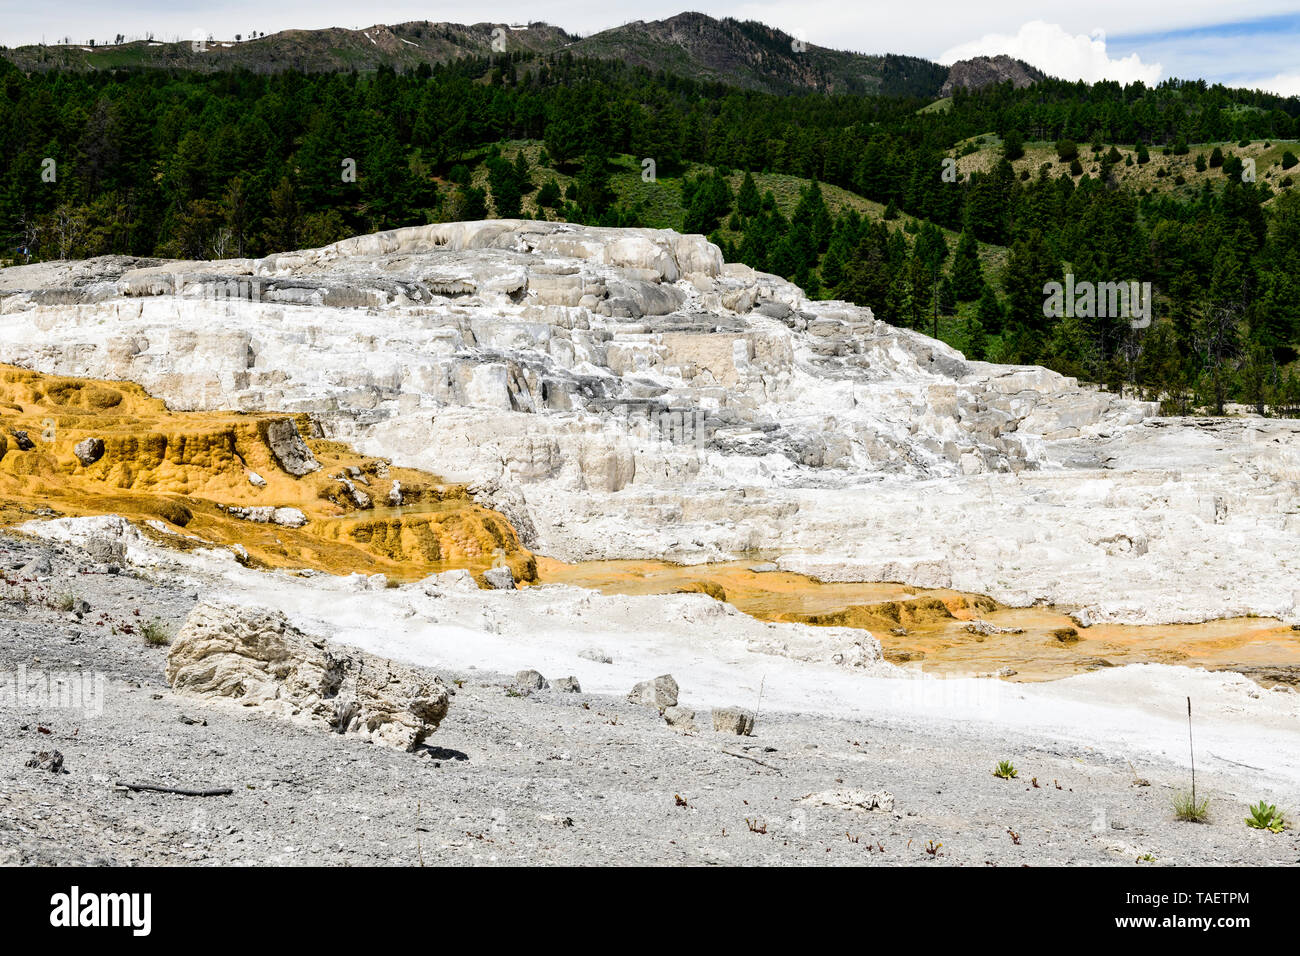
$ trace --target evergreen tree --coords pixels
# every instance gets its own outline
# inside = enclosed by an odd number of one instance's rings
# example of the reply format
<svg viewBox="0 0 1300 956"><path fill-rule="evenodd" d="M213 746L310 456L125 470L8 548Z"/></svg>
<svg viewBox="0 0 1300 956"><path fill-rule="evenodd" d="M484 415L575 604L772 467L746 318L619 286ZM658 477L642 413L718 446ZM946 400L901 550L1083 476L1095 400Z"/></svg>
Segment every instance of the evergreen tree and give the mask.
<svg viewBox="0 0 1300 956"><path fill-rule="evenodd" d="M995 335L1001 333L1005 320L1005 311L993 286L986 283L976 308L976 316L983 330L989 334Z"/></svg>
<svg viewBox="0 0 1300 956"><path fill-rule="evenodd" d="M282 176L277 186L271 191L268 213L263 222L264 241L266 248L276 251L291 251L300 248L298 237L300 222L300 213L293 182L286 176Z"/></svg>
<svg viewBox="0 0 1300 956"><path fill-rule="evenodd" d="M968 229L961 233L956 249L952 269L952 284L957 300L965 302L977 299L983 294L985 284L978 252L978 244L973 235Z"/></svg>
<svg viewBox="0 0 1300 956"><path fill-rule="evenodd" d="M757 215L761 208L762 202L752 175L747 169L737 196L737 208L740 214L747 218Z"/></svg>
<svg viewBox="0 0 1300 956"><path fill-rule="evenodd" d="M515 165L498 156L488 160L489 185L493 204L498 218L514 219L520 217L522 208L522 190Z"/></svg>
<svg viewBox="0 0 1300 956"><path fill-rule="evenodd" d="M1008 131L1003 138L1003 155L1006 160L1013 161L1020 159L1024 156L1024 143L1023 138L1019 131L1014 129Z"/></svg>

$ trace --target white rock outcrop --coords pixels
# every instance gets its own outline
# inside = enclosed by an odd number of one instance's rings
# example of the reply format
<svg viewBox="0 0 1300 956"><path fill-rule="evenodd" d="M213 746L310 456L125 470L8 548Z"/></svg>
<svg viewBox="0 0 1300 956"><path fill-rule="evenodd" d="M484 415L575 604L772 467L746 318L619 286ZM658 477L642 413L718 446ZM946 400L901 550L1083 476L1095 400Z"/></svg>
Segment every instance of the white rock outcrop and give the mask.
<svg viewBox="0 0 1300 956"><path fill-rule="evenodd" d="M49 372L134 380L173 406L309 413L328 437L351 442L364 453L469 482L483 501L507 514L530 546L565 560L650 557L692 562L749 556L830 579L886 580L983 592L1014 605L1048 601L1077 609L1081 620L1161 623L1256 613L1300 622L1300 423L1254 419L1175 420L1041 368L974 363L940 342L877 322L868 308L811 299L785 280L722 260L717 248L697 235L513 220L442 224L391 231L257 260L164 263L121 257L0 269L0 360ZM295 435L285 435L287 469L312 467L291 449Z"/></svg>
<svg viewBox="0 0 1300 956"><path fill-rule="evenodd" d="M177 693L209 700L223 700L278 716L293 718L339 734L359 734L375 742L413 751L435 730L448 711L449 692L440 679L425 672L308 635L288 623L282 613L262 608L206 601L195 606L168 650L165 678Z"/></svg>

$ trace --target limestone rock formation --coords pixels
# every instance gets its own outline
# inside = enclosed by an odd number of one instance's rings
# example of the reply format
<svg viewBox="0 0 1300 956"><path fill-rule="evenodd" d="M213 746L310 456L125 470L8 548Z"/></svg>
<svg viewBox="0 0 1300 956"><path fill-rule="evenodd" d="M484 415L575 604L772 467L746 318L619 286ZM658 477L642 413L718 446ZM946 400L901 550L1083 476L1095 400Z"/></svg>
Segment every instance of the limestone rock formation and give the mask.
<svg viewBox="0 0 1300 956"><path fill-rule="evenodd" d="M204 601L195 607L172 643L167 656L166 679L177 693L209 700L223 700L284 717L293 718L338 734L355 733L389 746L413 751L435 730L448 711L449 693L437 676L302 633L275 610Z"/></svg>
<svg viewBox="0 0 1300 956"><path fill-rule="evenodd" d="M1300 521L1294 509L1300 425L1276 420L1161 420L1154 404L1129 401L1046 370L975 362L932 338L878 322L868 307L810 299L790 282L729 262L705 239L664 230L596 228L565 223L496 220L411 227L252 260L164 263L116 258L0 269L0 360L57 373L137 381L176 408L257 410L310 416L326 438L349 442L363 453L462 482L511 520L525 546L563 560L661 558L687 563L764 555L767 562L830 580L879 580L986 593L1007 604L1065 603L1089 621L1174 622L1251 613L1300 620ZM311 469L286 418L281 442L285 470ZM389 487L366 491L350 478L349 501L388 500ZM1233 581L1231 588L1205 589L1205 580Z"/></svg>

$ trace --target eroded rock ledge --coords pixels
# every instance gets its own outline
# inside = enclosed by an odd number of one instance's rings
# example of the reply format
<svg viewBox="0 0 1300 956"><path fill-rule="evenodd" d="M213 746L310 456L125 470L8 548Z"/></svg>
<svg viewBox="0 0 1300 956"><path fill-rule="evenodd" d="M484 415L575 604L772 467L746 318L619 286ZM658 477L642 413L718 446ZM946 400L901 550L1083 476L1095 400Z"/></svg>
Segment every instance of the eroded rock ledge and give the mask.
<svg viewBox="0 0 1300 956"><path fill-rule="evenodd" d="M406 666L307 634L290 625L281 613L260 608L209 602L194 607L171 645L167 658L166 679L177 693L207 700L223 700L341 734L358 734L385 745L414 751L438 726L447 713L450 695L440 678L423 669Z"/></svg>

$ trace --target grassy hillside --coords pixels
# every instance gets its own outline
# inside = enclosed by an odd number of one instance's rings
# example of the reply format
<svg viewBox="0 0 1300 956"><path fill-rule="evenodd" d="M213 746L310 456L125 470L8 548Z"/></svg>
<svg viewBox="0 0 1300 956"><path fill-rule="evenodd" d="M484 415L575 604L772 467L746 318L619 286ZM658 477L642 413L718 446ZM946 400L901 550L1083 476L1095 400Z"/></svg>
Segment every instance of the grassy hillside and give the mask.
<svg viewBox="0 0 1300 956"><path fill-rule="evenodd" d="M1283 170L1283 156L1288 152L1300 157L1300 141L1250 141L1245 147L1238 142L1219 142L1190 144L1187 153L1180 155L1167 148L1148 148L1148 162L1139 164L1135 144L1105 144L1099 152L1094 152L1091 144L1079 144L1080 173L1072 175L1076 183L1085 175L1098 176L1104 159L1113 145L1120 157L1112 166L1112 176L1117 184L1135 191L1167 193L1184 200L1193 197L1208 183L1215 189L1221 188L1225 174L1223 168L1208 165L1216 147L1226 159L1233 156L1255 160L1256 183L1267 184L1276 192L1294 187L1300 179L1300 164ZM973 172L989 172L1003 156L1003 141L994 133L968 138L958 146L956 160L959 173L964 177ZM1019 178L1035 177L1046 163L1053 178L1069 172L1072 163L1059 159L1054 143L1033 142L1025 144L1023 157L1011 163ZM1197 170L1197 156L1205 158L1204 170Z"/></svg>
<svg viewBox="0 0 1300 956"><path fill-rule="evenodd" d="M610 183L619 204L636 213L638 221L646 227L683 230L686 213L682 189L684 179L710 171L712 167L696 163L688 164L679 175L660 175L652 182L643 181L639 158L623 154L610 159ZM531 218L557 219L555 210L540 207L537 201L538 191L550 178L556 181L562 193L575 183L578 170L566 172L551 164L542 143L530 140L517 140L499 144L501 155L512 163L522 151L530 167L529 179L534 188L523 200L524 215ZM790 175L755 172L753 178L760 194L772 193L779 211L787 218L792 216L803 191L813 184L811 180ZM820 188L831 216L837 217L851 209L870 221L884 221L886 209L884 205L837 186L821 183ZM981 243L980 252L981 263L986 275L1000 275L1006 261L1007 247ZM487 169L480 154L472 163L471 185L490 190ZM887 223L891 230L913 231L922 221L904 213ZM733 194L738 194L745 172L733 169L727 177ZM716 236L738 242L742 233L729 229L725 218ZM942 231L951 250L957 245L958 233L946 228ZM449 193L454 187L444 182L440 188Z"/></svg>

